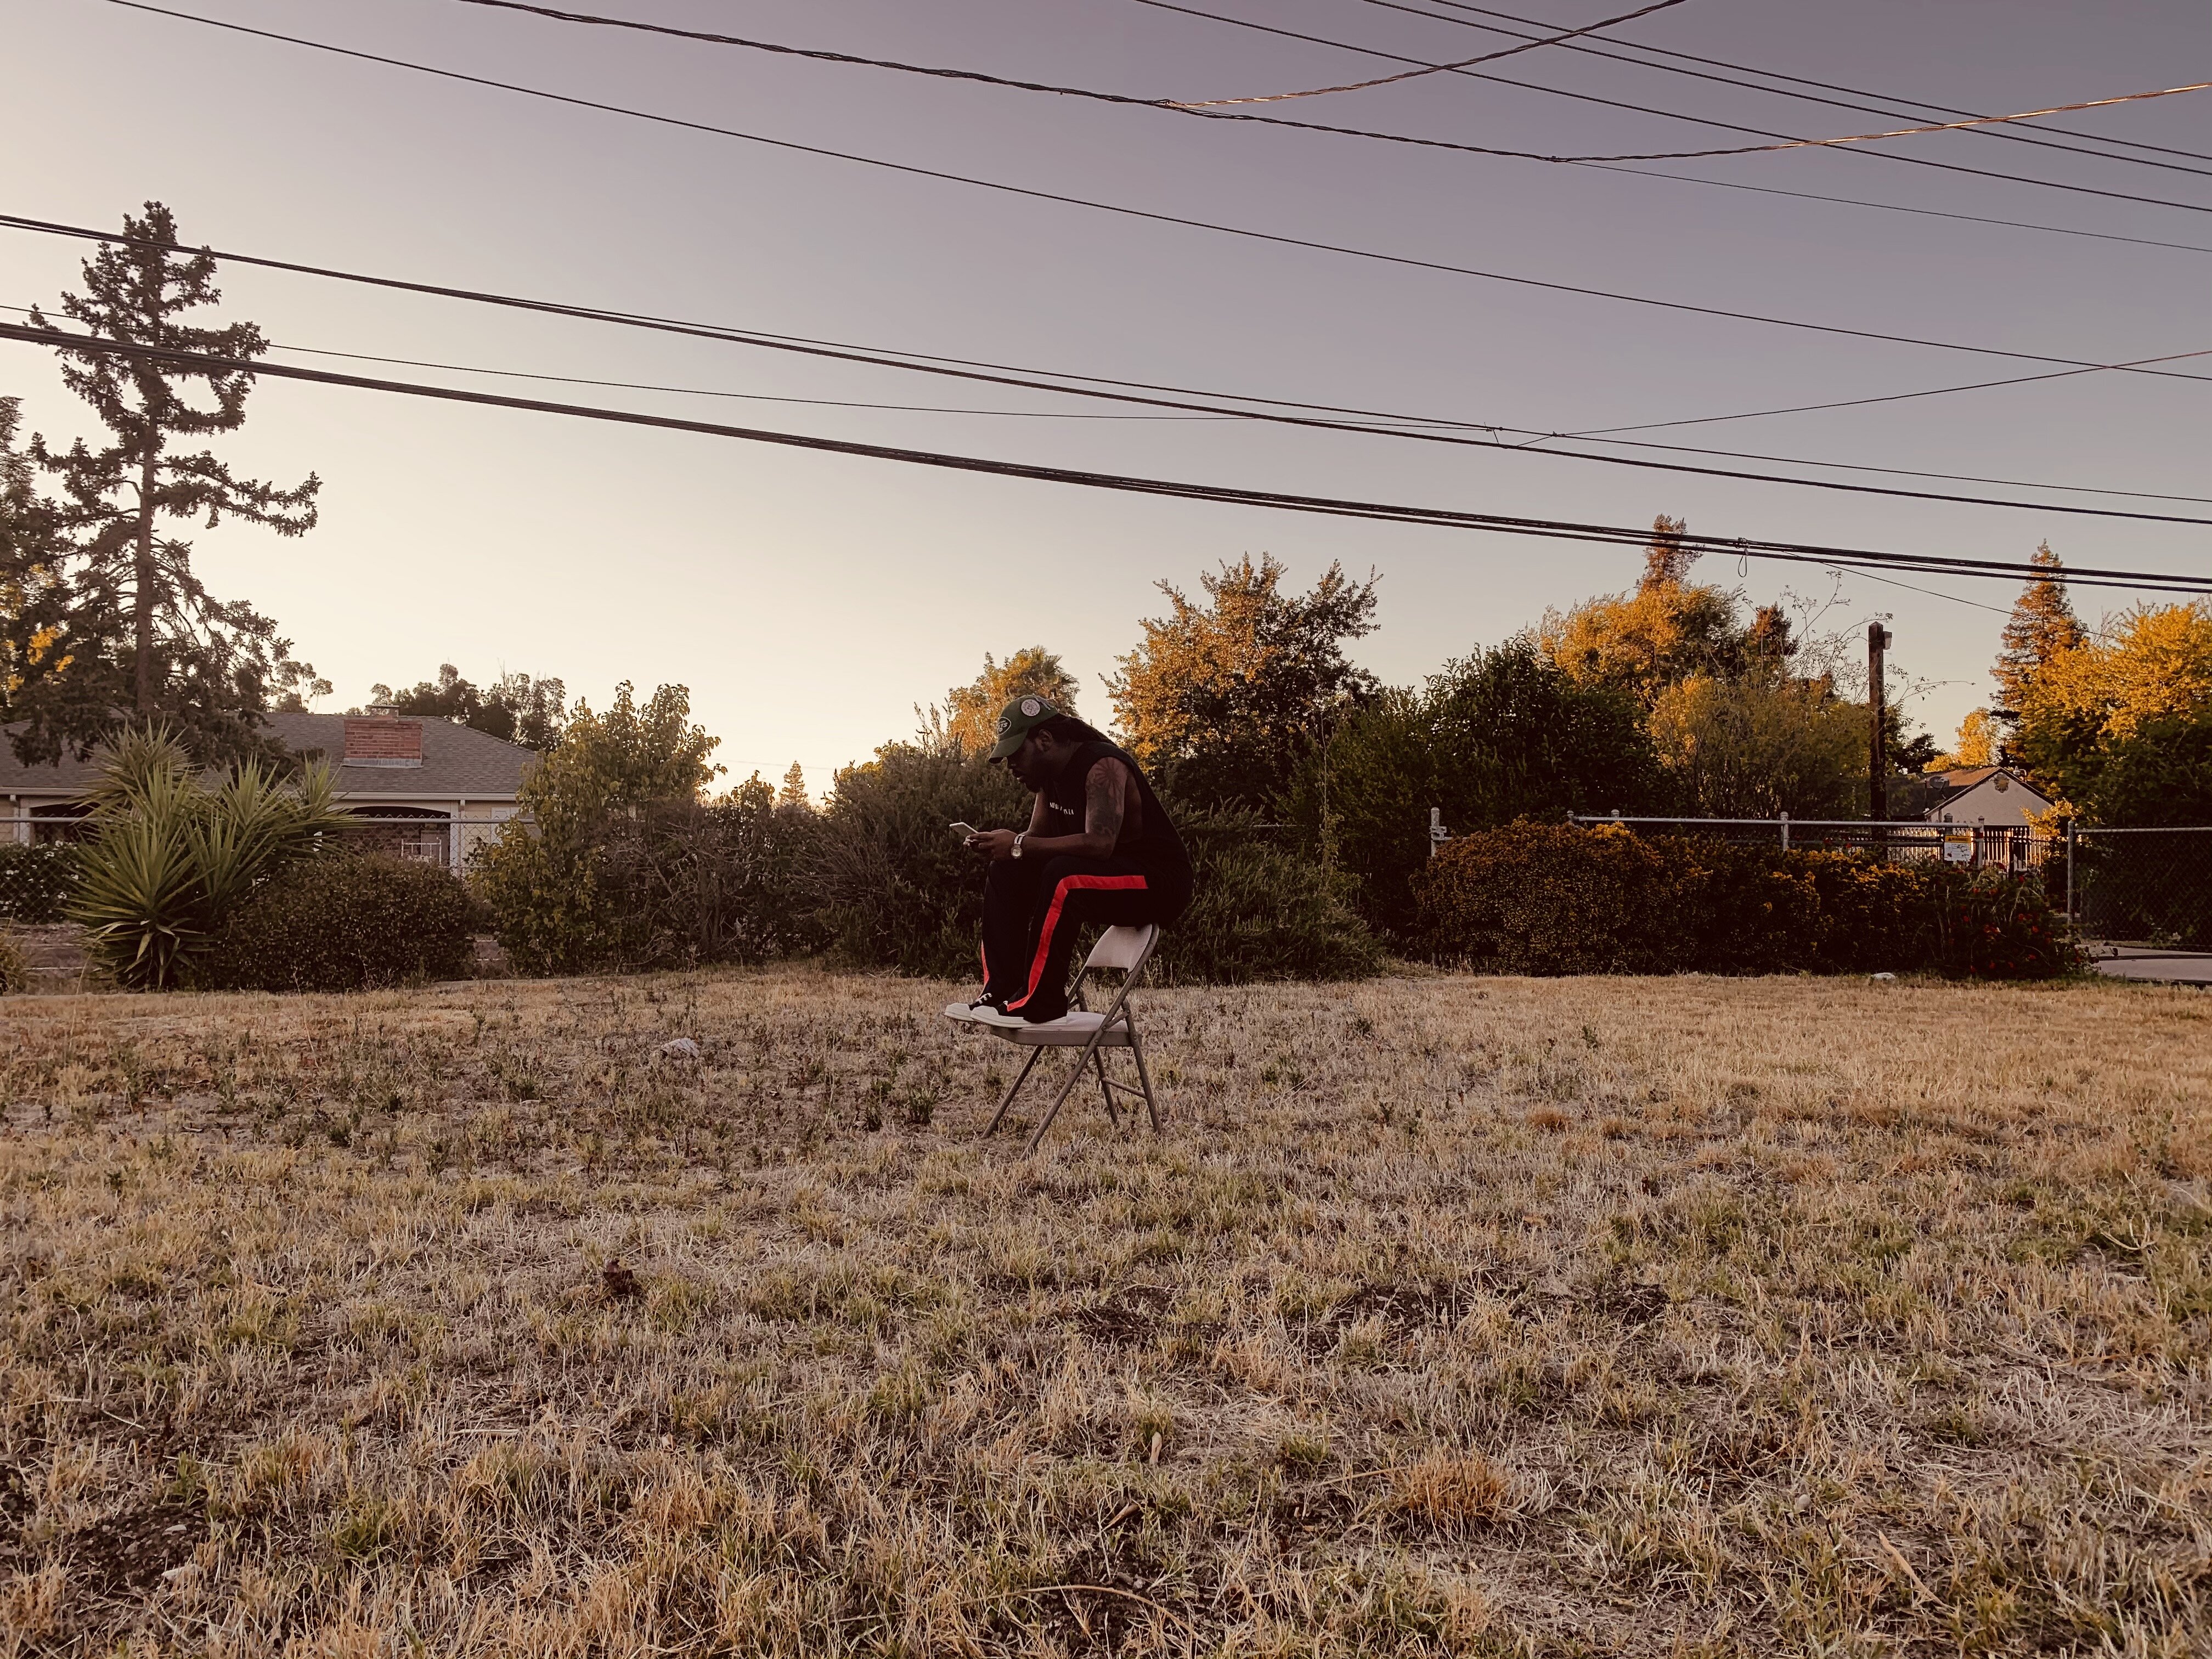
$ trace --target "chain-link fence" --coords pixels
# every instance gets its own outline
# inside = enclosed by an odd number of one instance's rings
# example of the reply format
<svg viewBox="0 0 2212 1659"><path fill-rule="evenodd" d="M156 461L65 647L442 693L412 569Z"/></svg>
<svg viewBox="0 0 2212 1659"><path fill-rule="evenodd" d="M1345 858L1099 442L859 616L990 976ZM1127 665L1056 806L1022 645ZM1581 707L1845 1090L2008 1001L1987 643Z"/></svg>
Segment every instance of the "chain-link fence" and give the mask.
<svg viewBox="0 0 2212 1659"><path fill-rule="evenodd" d="M1891 861L1938 860L1964 867L2039 874L2053 900L2062 902L2082 934L2092 940L2212 951L2212 826L2040 830L2033 827L1897 822L1632 817L1573 815L1570 821L1585 826L1616 823L1633 827L1641 834L1692 836L1789 848L1849 851Z"/></svg>
<svg viewBox="0 0 2212 1659"><path fill-rule="evenodd" d="M2164 946L2190 951L2212 951L2212 825L2191 827L2078 830L2074 839L2074 915L2082 933L2094 939Z"/></svg>
<svg viewBox="0 0 2212 1659"><path fill-rule="evenodd" d="M1940 861L1967 867L2044 874L2056 894L2063 875L2066 836L2021 827L1928 823L1923 820L1843 820L1626 817L1572 815L1570 821L1585 826L1616 823L1634 827L1640 834L1692 836L1747 844L1765 844L1784 849L1853 852L1892 861Z"/></svg>

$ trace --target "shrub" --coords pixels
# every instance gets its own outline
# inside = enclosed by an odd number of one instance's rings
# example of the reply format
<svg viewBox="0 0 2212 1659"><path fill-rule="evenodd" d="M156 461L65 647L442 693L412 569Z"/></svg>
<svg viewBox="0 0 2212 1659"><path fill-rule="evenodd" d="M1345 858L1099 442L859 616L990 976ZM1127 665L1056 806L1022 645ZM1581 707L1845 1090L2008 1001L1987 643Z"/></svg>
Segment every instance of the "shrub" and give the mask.
<svg viewBox="0 0 2212 1659"><path fill-rule="evenodd" d="M194 969L194 983L206 988L280 991L346 991L463 975L468 969L477 909L462 883L439 867L369 854L339 853L294 864L263 885L234 915Z"/></svg>
<svg viewBox="0 0 2212 1659"><path fill-rule="evenodd" d="M1428 810L1436 806L1455 835L1527 817L1557 822L1568 809L1635 811L1662 804L1665 782L1636 705L1616 691L1578 684L1522 637L1447 666L1421 690L1391 690L1338 722L1324 750L1301 775L1287 803L1291 816L1334 842L1338 865L1358 878L1356 902L1367 921L1403 938L1413 922L1413 883L1428 862Z"/></svg>
<svg viewBox="0 0 2212 1659"><path fill-rule="evenodd" d="M1182 918L1164 933L1158 959L1162 977L1178 982L1227 983L1276 980L1330 980L1364 977L1379 970L1383 955L1378 941L1350 903L1351 880L1325 871L1317 854L1296 842L1280 841L1257 828L1257 814L1225 811L1177 814L1178 828L1193 855L1196 881L1194 900Z"/></svg>
<svg viewBox="0 0 2212 1659"><path fill-rule="evenodd" d="M207 787L185 750L164 727L129 728L106 750L93 800L97 836L78 852L79 877L67 913L85 926L88 953L126 987L159 990L179 981L227 920L260 883L312 851L320 836L344 822L333 805L330 771L320 762L309 766L295 787L256 760L240 763L214 789Z"/></svg>
<svg viewBox="0 0 2212 1659"><path fill-rule="evenodd" d="M1967 872L1931 861L1877 863L1854 854L1783 850L1674 836L1645 840L1616 826L1589 830L1523 823L1455 840L1417 882L1420 941L1429 955L1491 971L1547 975L1578 973L1928 971L1983 978L2045 978L2075 968L2076 955L2039 880L1994 872Z"/></svg>
<svg viewBox="0 0 2212 1659"><path fill-rule="evenodd" d="M819 827L817 815L807 807L776 805L772 788L756 775L727 796L712 803L672 802L610 823L601 842L594 880L611 917L605 965L629 970L720 963L755 963L821 948L823 934L808 874Z"/></svg>
<svg viewBox="0 0 2212 1659"><path fill-rule="evenodd" d="M603 715L579 702L557 746L530 771L519 793L520 811L474 859L471 883L490 908L498 937L515 964L526 972L573 973L627 965L639 948L639 930L618 894L605 888L607 847L617 838L631 836L641 822L697 806L699 792L719 770L708 759L719 741L690 721L688 690L663 684L641 705L624 681Z"/></svg>
<svg viewBox="0 0 2212 1659"><path fill-rule="evenodd" d="M42 924L63 921L79 875L81 862L78 848L59 842L41 844L10 842L0 843L0 915L24 924Z"/></svg>
<svg viewBox="0 0 2212 1659"><path fill-rule="evenodd" d="M917 975L965 979L977 971L984 870L947 826L957 820L984 827L1024 824L1030 816L1030 797L1008 772L954 750L901 744L884 745L873 761L841 770L823 816L812 866L823 924L837 954L854 964Z"/></svg>
<svg viewBox="0 0 2212 1659"><path fill-rule="evenodd" d="M823 921L839 954L855 964L927 976L968 980L977 972L984 869L945 827L957 819L982 826L1025 823L1030 799L1012 776L971 757L909 745L890 745L872 763L842 772L823 818L814 862ZM1188 982L1357 977L1376 970L1382 957L1376 940L1347 902L1346 881L1327 876L1316 856L1291 843L1271 840L1251 812L1176 810L1176 823L1194 858L1197 889L1189 909L1165 934L1158 962L1163 976Z"/></svg>

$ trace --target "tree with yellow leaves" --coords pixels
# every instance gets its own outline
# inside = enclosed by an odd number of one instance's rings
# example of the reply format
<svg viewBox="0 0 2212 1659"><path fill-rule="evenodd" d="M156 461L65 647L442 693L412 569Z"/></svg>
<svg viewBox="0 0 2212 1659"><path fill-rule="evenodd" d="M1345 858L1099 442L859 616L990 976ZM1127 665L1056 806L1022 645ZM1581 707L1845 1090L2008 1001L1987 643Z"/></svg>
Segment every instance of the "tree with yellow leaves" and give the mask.
<svg viewBox="0 0 2212 1659"><path fill-rule="evenodd" d="M2015 742L2022 761L2065 809L2096 823L2143 824L2212 822L2212 605L2196 600L2186 605L2142 605L2107 621L2102 631L2052 652L2023 679Z"/></svg>
<svg viewBox="0 0 2212 1659"><path fill-rule="evenodd" d="M1963 718L1950 751L1938 754L1927 763L1925 770L1931 774L1986 767L1997 763L1997 721L1991 710L1976 708Z"/></svg>
<svg viewBox="0 0 2212 1659"><path fill-rule="evenodd" d="M1120 671L1109 683L1119 731L1128 750L1184 802L1278 811L1299 771L1322 750L1334 724L1372 698L1381 688L1373 675L1348 661L1344 647L1375 629L1376 580L1354 580L1334 562L1305 594L1285 591L1286 568L1270 554L1255 562L1249 556L1200 576L1202 599L1164 581L1157 585L1169 603L1168 615L1142 621L1143 639L1117 662Z"/></svg>
<svg viewBox="0 0 2212 1659"><path fill-rule="evenodd" d="M1653 746L1672 777L1684 811L1713 817L1842 817L1862 810L1869 711L1838 694L1831 674L1804 674L1793 660L1801 652L1788 616L1778 605L1759 607L1746 622L1735 593L1687 580L1695 556L1681 545L1686 522L1662 514L1655 520L1643 574L1632 592L1597 596L1565 613L1548 611L1537 635L1545 655L1573 681L1626 695L1644 709Z"/></svg>
<svg viewBox="0 0 2212 1659"><path fill-rule="evenodd" d="M1046 699L1064 713L1074 714L1078 682L1065 668L1059 655L1037 644L1014 651L1002 664L987 652L982 669L970 684L949 689L943 705L932 707L924 717L922 736L927 743L955 749L963 754L981 754L996 741L995 721L1006 704L1020 696L1031 695Z"/></svg>

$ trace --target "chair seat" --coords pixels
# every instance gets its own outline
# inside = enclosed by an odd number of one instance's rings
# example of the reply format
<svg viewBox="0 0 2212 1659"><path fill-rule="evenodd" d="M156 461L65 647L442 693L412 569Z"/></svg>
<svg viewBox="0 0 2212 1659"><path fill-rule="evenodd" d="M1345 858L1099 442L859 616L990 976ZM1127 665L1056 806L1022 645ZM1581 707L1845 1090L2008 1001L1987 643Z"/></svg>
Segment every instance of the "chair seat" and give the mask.
<svg viewBox="0 0 2212 1659"><path fill-rule="evenodd" d="M1129 1047L1127 1025L1119 1022L1113 1027L1100 1032L1103 1013L1076 1010L1052 1021L1017 1026L992 1024L983 1027L997 1036L1026 1047L1084 1047L1097 1032L1098 1047Z"/></svg>

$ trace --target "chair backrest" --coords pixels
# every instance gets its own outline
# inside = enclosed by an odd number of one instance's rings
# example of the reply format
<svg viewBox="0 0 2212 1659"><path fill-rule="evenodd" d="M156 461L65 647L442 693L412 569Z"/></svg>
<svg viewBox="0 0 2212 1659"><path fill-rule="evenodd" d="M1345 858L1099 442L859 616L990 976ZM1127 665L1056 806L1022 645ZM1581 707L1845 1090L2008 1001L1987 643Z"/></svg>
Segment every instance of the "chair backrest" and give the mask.
<svg viewBox="0 0 2212 1659"><path fill-rule="evenodd" d="M1090 951L1084 968L1086 972L1093 969L1109 969L1133 973L1143 966L1156 946L1159 929L1154 924L1137 926L1119 926L1108 928Z"/></svg>

